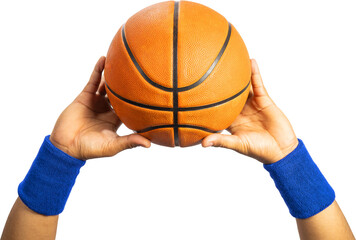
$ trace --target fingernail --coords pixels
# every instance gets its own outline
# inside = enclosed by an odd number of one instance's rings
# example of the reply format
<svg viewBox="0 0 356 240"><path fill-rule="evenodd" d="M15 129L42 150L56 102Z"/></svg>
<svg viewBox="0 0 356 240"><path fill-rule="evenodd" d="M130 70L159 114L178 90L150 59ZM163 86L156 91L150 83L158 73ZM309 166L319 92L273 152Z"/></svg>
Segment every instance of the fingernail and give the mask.
<svg viewBox="0 0 356 240"><path fill-rule="evenodd" d="M149 146L143 144L139 144L138 146L146 148L149 148Z"/></svg>
<svg viewBox="0 0 356 240"><path fill-rule="evenodd" d="M208 142L206 145L206 147L209 147L213 146L213 142Z"/></svg>

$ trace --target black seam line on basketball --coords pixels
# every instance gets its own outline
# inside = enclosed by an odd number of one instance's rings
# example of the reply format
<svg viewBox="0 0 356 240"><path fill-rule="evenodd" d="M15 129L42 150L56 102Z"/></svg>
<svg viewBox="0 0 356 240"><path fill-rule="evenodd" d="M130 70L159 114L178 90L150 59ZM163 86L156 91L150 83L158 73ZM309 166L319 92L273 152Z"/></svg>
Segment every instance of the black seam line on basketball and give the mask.
<svg viewBox="0 0 356 240"><path fill-rule="evenodd" d="M173 109L168 107L162 107L149 105L141 103L136 102L125 98L121 96L112 90L107 83L105 83L107 87L114 96L115 96L121 100L130 104L133 105L143 108L155 110L164 111L173 111Z"/></svg>
<svg viewBox="0 0 356 240"><path fill-rule="evenodd" d="M229 27L227 36L223 45L220 51L214 61L204 75L197 81L191 85L184 87L178 88L178 92L181 92L189 90L201 84L212 72L218 63L226 49L230 39L231 35L231 25L229 22Z"/></svg>
<svg viewBox="0 0 356 240"><path fill-rule="evenodd" d="M178 125L178 127L183 128L187 128L196 129L211 133L217 133L222 131L215 131L204 127L193 125L184 124L182 125ZM147 132L153 130L165 128L172 128L176 125L156 125L158 126L154 126L148 127L144 129L136 131L136 133L142 133Z"/></svg>
<svg viewBox="0 0 356 240"><path fill-rule="evenodd" d="M124 31L125 25L123 25L122 30L122 36L125 47L130 57L136 68L144 79L149 83L155 87L165 91L171 92L174 90L171 88L165 87L153 81L148 77L140 66L133 54L128 44L126 37L125 30Z"/></svg>
<svg viewBox="0 0 356 240"><path fill-rule="evenodd" d="M241 95L248 87L250 83L250 80L248 83L241 91L234 95L228 98L218 102L206 105L193 107L179 108L178 107L178 111L192 111L204 109L214 107L223 104L232 100Z"/></svg>
<svg viewBox="0 0 356 240"><path fill-rule="evenodd" d="M178 34L178 20L179 2L175 2L174 7L173 28L173 85L173 112L174 138L174 142L175 146L179 146L178 124L178 90L177 92L178 86Z"/></svg>
<svg viewBox="0 0 356 240"><path fill-rule="evenodd" d="M211 73L214 69L221 58L226 49L230 39L231 35L231 23L228 23L229 25L228 33L224 43L216 58L207 71L199 80L194 83L190 85L185 87L177 88L177 91L180 92L186 91L191 89L201 84ZM133 54L129 46L126 38L125 29L125 25L123 25L122 30L122 36L125 47L130 57L136 68L144 79L149 83L155 87L168 92L173 92L173 88L165 87L155 82L149 78L140 66ZM179 6L179 2L174 2L176 7L176 3L178 3Z"/></svg>
<svg viewBox="0 0 356 240"><path fill-rule="evenodd" d="M179 108L178 107L178 111L192 111L204 109L214 107L225 103L234 99L242 94L247 89L250 84L250 80L245 87L240 91L236 94L228 98L218 102L211 104L193 107ZM140 103L127 99L119 95L110 88L107 83L105 83L107 87L113 95L120 99L121 100L130 104L133 105L143 108L155 110L164 111L173 111L173 108L156 106Z"/></svg>

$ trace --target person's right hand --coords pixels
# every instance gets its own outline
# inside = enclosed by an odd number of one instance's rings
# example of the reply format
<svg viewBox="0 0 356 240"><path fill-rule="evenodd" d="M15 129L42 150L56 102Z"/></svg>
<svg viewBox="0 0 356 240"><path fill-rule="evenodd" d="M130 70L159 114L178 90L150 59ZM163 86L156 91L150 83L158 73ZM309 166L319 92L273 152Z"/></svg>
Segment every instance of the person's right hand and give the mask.
<svg viewBox="0 0 356 240"><path fill-rule="evenodd" d="M101 76L105 65L105 57L101 57L98 61L94 69L89 81L81 93L77 97L61 114L56 123L50 138L53 145L75 158L85 160L95 158L112 156L126 149L132 148L137 146L150 147L151 142L147 139L137 134L132 134L124 136L119 136L116 132L122 123L111 107L107 100L104 81Z"/></svg>
<svg viewBox="0 0 356 240"><path fill-rule="evenodd" d="M251 79L252 87L247 101L242 111L228 129L231 135L219 134L213 134L206 137L202 142L202 147L214 146L232 149L238 152L256 159L265 164L271 164L283 158L295 149L298 145L298 141L290 123L281 110L277 107L268 94L263 84L262 79L256 62L253 58L251 61L252 73Z"/></svg>

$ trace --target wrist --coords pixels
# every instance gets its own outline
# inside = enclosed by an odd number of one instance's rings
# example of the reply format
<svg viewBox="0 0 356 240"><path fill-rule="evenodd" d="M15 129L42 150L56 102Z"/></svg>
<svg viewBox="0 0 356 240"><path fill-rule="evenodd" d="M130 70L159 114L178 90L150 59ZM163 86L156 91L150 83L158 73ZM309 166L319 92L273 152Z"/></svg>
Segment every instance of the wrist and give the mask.
<svg viewBox="0 0 356 240"><path fill-rule="evenodd" d="M49 137L49 140L53 146L65 153L74 158L81 160L86 160L81 158L83 157L78 156L80 155L76 153L71 150L69 146L61 143L55 135L55 134L52 133Z"/></svg>
<svg viewBox="0 0 356 240"><path fill-rule="evenodd" d="M55 147L47 135L29 171L24 179L20 184L18 188L19 196L24 204L32 210L43 215L57 215L62 212L81 167L86 163L83 161L75 158Z"/></svg>
<svg viewBox="0 0 356 240"><path fill-rule="evenodd" d="M267 163L270 164L275 163L283 159L291 153L298 147L299 143L298 138L295 137L295 136L291 139L293 140L288 141L288 143L284 143L283 146L284 147L280 147L280 151L277 157L273 158L270 162Z"/></svg>
<svg viewBox="0 0 356 240"><path fill-rule="evenodd" d="M58 142L57 142L53 136L53 135L52 133L49 137L50 142L57 148L62 151L68 154L69 154L68 152L68 148L66 146L62 145Z"/></svg>
<svg viewBox="0 0 356 240"><path fill-rule="evenodd" d="M269 172L271 177L274 181L276 186L289 209L291 215L297 218L308 218L320 212L330 205L335 199L335 193L310 156L302 141L299 139L299 144L292 152L282 159L272 164L264 164L264 168Z"/></svg>

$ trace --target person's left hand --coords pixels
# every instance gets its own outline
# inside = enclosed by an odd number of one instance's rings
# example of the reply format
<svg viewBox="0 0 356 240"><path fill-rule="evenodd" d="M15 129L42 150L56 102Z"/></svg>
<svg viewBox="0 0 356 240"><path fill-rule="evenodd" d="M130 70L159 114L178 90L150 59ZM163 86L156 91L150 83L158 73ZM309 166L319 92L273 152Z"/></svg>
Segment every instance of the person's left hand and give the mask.
<svg viewBox="0 0 356 240"><path fill-rule="evenodd" d="M101 57L98 61L94 69L89 81L83 90L78 96L61 114L56 123L50 138L52 144L69 155L78 159L85 160L92 158L105 157L112 156L126 149L132 148L137 146L150 147L150 141L147 139L137 134L132 134L124 136L118 136L116 132L121 124L119 117L115 113L108 102L106 94L104 80L100 79L105 65L105 57Z"/></svg>

